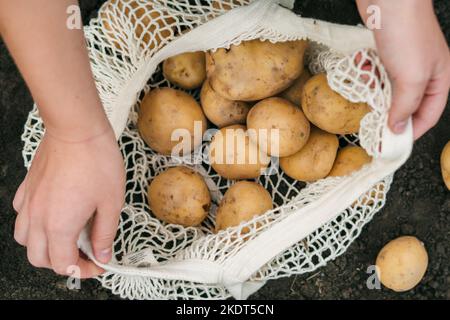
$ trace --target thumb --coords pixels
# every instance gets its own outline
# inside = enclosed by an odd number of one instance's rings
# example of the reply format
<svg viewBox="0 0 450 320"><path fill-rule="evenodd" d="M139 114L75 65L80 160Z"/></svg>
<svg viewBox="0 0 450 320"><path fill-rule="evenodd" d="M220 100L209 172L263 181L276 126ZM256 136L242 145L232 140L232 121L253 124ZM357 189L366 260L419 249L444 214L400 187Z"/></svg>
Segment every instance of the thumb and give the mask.
<svg viewBox="0 0 450 320"><path fill-rule="evenodd" d="M93 220L92 224L91 235L91 240L94 254L97 260L103 263L108 263L112 256L112 249L113 243L117 230L121 208L114 207L110 205L106 205L98 208Z"/></svg>
<svg viewBox="0 0 450 320"><path fill-rule="evenodd" d="M405 130L407 123L409 117L414 114L419 107L423 98L426 87L426 81L413 81L407 82L396 80L393 84L393 96L391 109L389 113L389 126L395 134L400 134Z"/></svg>

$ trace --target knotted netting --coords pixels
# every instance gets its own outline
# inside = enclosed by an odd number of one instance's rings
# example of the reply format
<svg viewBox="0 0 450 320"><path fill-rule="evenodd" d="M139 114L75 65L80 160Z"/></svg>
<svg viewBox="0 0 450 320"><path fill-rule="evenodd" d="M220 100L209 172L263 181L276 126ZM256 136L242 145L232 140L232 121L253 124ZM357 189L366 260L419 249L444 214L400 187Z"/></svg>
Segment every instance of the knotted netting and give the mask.
<svg viewBox="0 0 450 320"><path fill-rule="evenodd" d="M99 279L104 287L126 299L221 299L229 297L245 298L269 280L313 271L343 253L385 203L394 172L407 156L408 150L388 147L386 122L391 96L391 87L385 71L375 51L371 32L361 27L341 26L299 17L274 1L225 0L195 1L153 0L111 0L102 6L97 17L84 29L96 84L106 112L118 138L127 173L126 198L114 246L114 259L104 267L106 271ZM373 162L351 176L328 178L306 184L289 178L280 170L271 175L263 175L256 180L270 192L275 205L274 209L232 228L214 233L215 211L226 190L234 182L221 178L204 160L209 144L207 140L193 155L181 158L159 155L144 143L137 130L137 114L142 97L154 87L175 87L163 78L160 64L166 58L186 51L204 51L227 47L253 38L275 42L308 39L311 43L307 53L307 65L313 74L326 72L330 87L352 102L366 102L373 110L362 119L359 134L340 136L341 147L348 144L361 145L373 158ZM208 217L199 227L186 227L165 223L155 218L147 203L147 187L154 177L171 166L187 165L205 177L213 202ZM25 165L29 167L45 130L36 107L30 113L23 136ZM88 235L80 238L80 247L91 257ZM199 89L188 92L198 99ZM281 1L288 6L290 1Z"/></svg>

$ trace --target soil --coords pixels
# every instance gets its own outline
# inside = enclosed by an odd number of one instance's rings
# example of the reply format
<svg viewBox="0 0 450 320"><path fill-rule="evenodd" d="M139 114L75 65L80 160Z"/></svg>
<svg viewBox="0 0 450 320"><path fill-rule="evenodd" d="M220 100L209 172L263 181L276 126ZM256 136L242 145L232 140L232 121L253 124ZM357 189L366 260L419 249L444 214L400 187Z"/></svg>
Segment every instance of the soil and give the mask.
<svg viewBox="0 0 450 320"><path fill-rule="evenodd" d="M413 154L406 164L397 172L385 206L363 230L360 236L343 255L313 273L270 281L250 299L450 299L450 228L450 192L446 190L441 177L439 162L440 152L450 137L450 109L448 105L440 123L415 144ZM66 279L46 270L35 269L27 262L26 251L13 240L13 234L15 214L11 205L15 191L26 173L21 155L22 145L20 138L27 115L31 109L33 101L4 44L0 40L0 130L0 141L2 148L0 155L0 241L0 298L7 299L103 299L118 298L102 288L96 280L87 280L82 282L81 290L70 291L66 287ZM395 293L385 288L369 290L366 285L368 277L367 268L374 263L377 254L385 243L399 235L414 235L424 242L429 254L429 268L422 282L415 289L402 293ZM346 24L361 24L354 1L350 0L303 0L296 2L295 11L304 16ZM443 0L434 0L436 12L448 42L450 38L450 2ZM81 4L84 22L93 17L103 1L83 0Z"/></svg>

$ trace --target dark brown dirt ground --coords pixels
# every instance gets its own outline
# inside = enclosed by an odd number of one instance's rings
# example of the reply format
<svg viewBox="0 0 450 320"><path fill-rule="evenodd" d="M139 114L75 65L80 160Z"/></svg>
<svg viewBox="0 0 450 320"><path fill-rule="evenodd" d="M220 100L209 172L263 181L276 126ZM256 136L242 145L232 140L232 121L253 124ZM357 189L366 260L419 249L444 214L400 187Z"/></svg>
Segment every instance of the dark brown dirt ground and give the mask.
<svg viewBox="0 0 450 320"><path fill-rule="evenodd" d="M251 298L256 299L450 299L450 273L449 269L450 255L450 194L443 185L439 167L439 158L441 150L450 137L450 110L448 106L439 124L415 144L413 154L405 166L398 171L384 208L363 231L360 237L354 242L346 253L316 272L311 274L271 281ZM2 148L0 154L0 298L7 299L106 299L114 297L94 280L83 281L81 291L69 291L65 286L65 279L45 270L37 270L28 264L25 250L13 241L14 212L11 205L15 190L25 174L21 154L22 144L20 138L25 120L32 105L32 99L4 44L0 41L0 144ZM423 281L413 290L403 293L395 293L384 288L380 290L368 290L365 284L368 275L364 272L374 261L378 252L385 243L399 235L415 235L424 242L429 254L429 268ZM361 23L353 0L303 0L296 2L295 10L302 15L339 23L352 24ZM434 5L448 42L450 38L450 3L446 0L436 0ZM81 4L85 24L95 13L103 0L83 0Z"/></svg>

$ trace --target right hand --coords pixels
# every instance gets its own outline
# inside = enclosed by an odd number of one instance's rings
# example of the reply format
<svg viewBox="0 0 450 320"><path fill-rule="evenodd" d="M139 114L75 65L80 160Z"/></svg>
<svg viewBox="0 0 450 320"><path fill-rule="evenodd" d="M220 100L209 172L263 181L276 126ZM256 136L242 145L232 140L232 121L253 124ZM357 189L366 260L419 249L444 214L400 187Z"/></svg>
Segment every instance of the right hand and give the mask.
<svg viewBox="0 0 450 320"><path fill-rule="evenodd" d="M415 140L419 138L436 124L443 112L448 98L450 83L450 55L449 48L436 18L431 0L357 0L358 6L362 17L366 22L368 17L366 9L370 4L379 6L381 10L380 16L381 22L381 30L374 30L375 38L379 55L392 81L393 87L392 106L389 115L389 125L392 131L397 134L403 132L406 127L408 118L412 116L414 136Z"/></svg>
<svg viewBox="0 0 450 320"><path fill-rule="evenodd" d="M117 229L121 209L124 203L125 183L124 162L111 128L102 134L81 142L71 142L63 141L46 133L37 151L29 171L16 193L13 203L17 216L14 235L17 242L27 247L28 258L31 264L37 267L52 268L57 274L68 275L69 267L76 265L80 268L81 278L89 278L101 274L103 270L87 259L82 257L77 246L78 237L88 221L92 218L91 240L96 259L105 264L111 259L113 242Z"/></svg>

